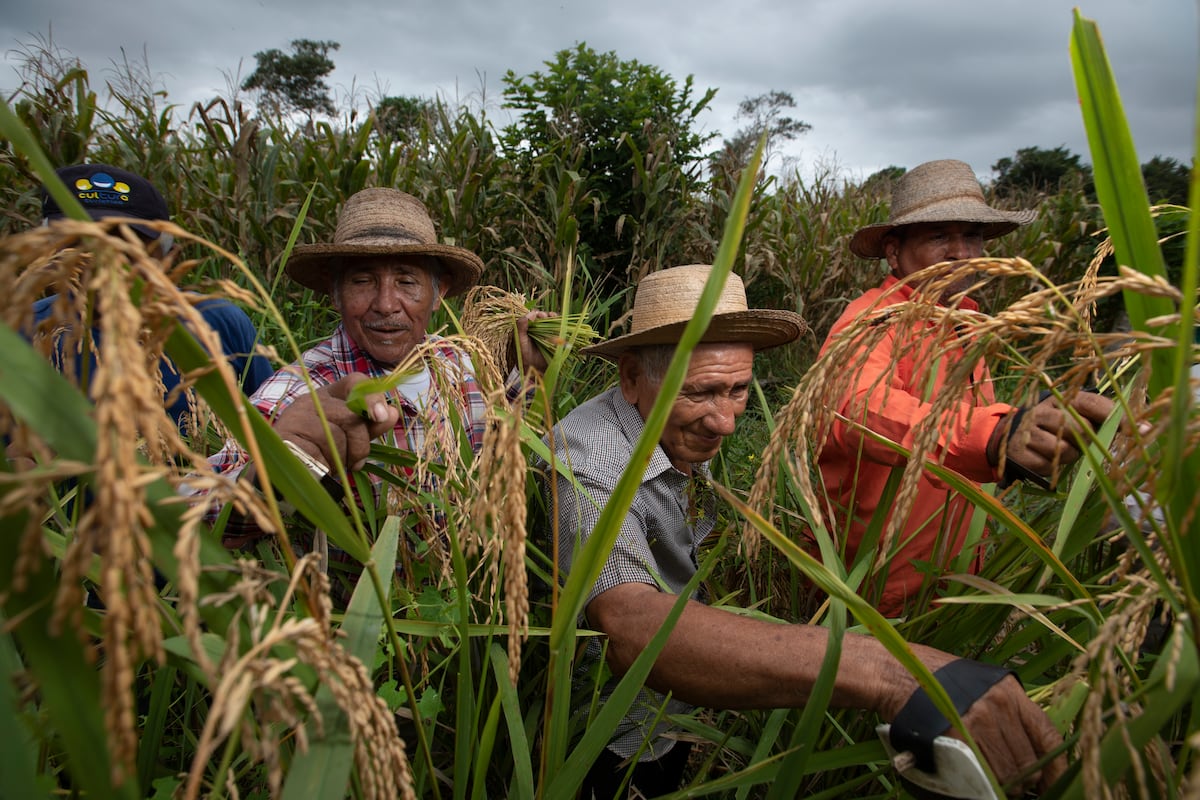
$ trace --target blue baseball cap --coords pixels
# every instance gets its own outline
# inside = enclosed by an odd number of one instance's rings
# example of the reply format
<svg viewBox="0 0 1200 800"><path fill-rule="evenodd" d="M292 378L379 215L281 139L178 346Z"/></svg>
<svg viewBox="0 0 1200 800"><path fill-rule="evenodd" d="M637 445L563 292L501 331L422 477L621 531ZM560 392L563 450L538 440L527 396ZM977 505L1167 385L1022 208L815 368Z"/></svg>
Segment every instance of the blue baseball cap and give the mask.
<svg viewBox="0 0 1200 800"><path fill-rule="evenodd" d="M148 220L169 220L170 215L164 198L153 184L139 175L114 166L102 164L80 164L57 169L56 174L92 218L98 220L114 217ZM42 215L45 220L61 219L67 216L44 186L42 192ZM139 234L149 241L157 241L161 232L144 226L131 225Z"/></svg>

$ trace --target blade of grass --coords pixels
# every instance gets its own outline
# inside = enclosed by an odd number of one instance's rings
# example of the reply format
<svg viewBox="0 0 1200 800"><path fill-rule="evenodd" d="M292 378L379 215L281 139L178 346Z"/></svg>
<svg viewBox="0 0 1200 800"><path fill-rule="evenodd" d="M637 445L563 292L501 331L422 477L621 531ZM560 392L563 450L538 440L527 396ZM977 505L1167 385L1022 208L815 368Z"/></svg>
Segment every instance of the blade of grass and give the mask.
<svg viewBox="0 0 1200 800"><path fill-rule="evenodd" d="M1105 216L1118 264L1128 266L1155 278L1166 279L1167 275L1136 153L1116 85L1096 24L1076 11L1071 40L1071 56L1091 153L1097 196ZM1181 308L1177 309L1169 297L1153 297L1126 290L1125 303L1134 329L1174 339L1178 347L1171 349L1156 348L1150 351L1150 394L1156 398L1169 387L1175 389L1170 412L1170 434L1161 438L1162 450L1154 491L1180 533L1195 533L1200 527L1191 509L1191 492L1183 485L1200 473L1200 452L1187 448L1187 421L1192 400L1188 377L1193 341L1191 324L1150 324L1153 319L1180 312L1191 323L1196 301L1200 224L1193 213L1189 222ZM1188 585L1186 595L1193 599L1200 584L1200 558L1194 547L1187 549L1179 572ZM1194 208L1200 198L1197 177L1193 174L1189 196ZM1192 133L1200 154L1200 129ZM1193 613L1200 612L1200 604L1193 602Z"/></svg>
<svg viewBox="0 0 1200 800"><path fill-rule="evenodd" d="M551 690L547 703L548 715L544 765L561 765L566 744L569 709L570 664L576 620L582 611L586 595L597 579L620 530L620 522L627 514L647 464L656 447L671 407L684 379L690 354L707 327L739 249L765 141L761 138L754 155L742 176L717 256L693 317L683 332L660 388L659 395L646 420L644 430L624 471L586 544L576 556L574 563L587 566L568 575L560 595L550 638L550 674L553 687L564 687L561 691Z"/></svg>
<svg viewBox="0 0 1200 800"><path fill-rule="evenodd" d="M142 796L135 775L127 775L119 783L114 773L116 768L109 751L104 716L105 703L98 673L89 660L77 633L69 627L51 634L51 614L57 582L53 562L42 560L32 569L27 568L24 587L14 587L12 570L18 559L19 536L0 536L0 591L5 595L3 608L7 621L6 628L17 641L30 672L36 676L41 708L67 756L65 765L75 786L90 796L133 799ZM26 513L7 516L3 521L9 531L24 530Z"/></svg>
<svg viewBox="0 0 1200 800"><path fill-rule="evenodd" d="M596 714L590 721L584 735L550 783L545 796L553 798L575 796L591 766L610 741L612 735L639 695L658 655L665 645L674 625L705 577L715 565L723 547L717 546L708 555L698 571L679 594L662 626L635 660Z"/></svg>
<svg viewBox="0 0 1200 800"><path fill-rule="evenodd" d="M29 159L31 165L42 181L47 190L66 215L76 220L89 220L90 217L72 194L57 176L53 166L32 135L5 100L0 99L0 135L9 140L16 151Z"/></svg>
<svg viewBox="0 0 1200 800"><path fill-rule="evenodd" d="M37 774L38 745L21 717L13 682L8 678L19 674L25 669L12 638L7 631L7 620L0 614L0 675L6 676L0 682L0 736L6 744L0 750L0 785L9 796L34 798L39 797L51 798L54 788L48 778Z"/></svg>
<svg viewBox="0 0 1200 800"><path fill-rule="evenodd" d="M518 800L531 800L534 796L534 782L529 740L525 733L517 690L509 679L507 655L503 647L495 642L488 648L501 704L509 734L508 742L511 750L509 754L513 763L515 792L512 796Z"/></svg>
<svg viewBox="0 0 1200 800"><path fill-rule="evenodd" d="M790 742L789 753L781 765L781 775L771 786L768 795L768 800L782 800L801 796L801 785L807 764L815 752L818 738L823 726L825 715L832 697L846 629L846 607L840 600L833 599L831 603L829 640L821 669Z"/></svg>
<svg viewBox="0 0 1200 800"><path fill-rule="evenodd" d="M174 694L174 685L178 670L168 664L155 671L150 689L147 711L138 748L138 773L140 786L150 787L156 775L156 768L163 756L162 752L168 712L175 699Z"/></svg>

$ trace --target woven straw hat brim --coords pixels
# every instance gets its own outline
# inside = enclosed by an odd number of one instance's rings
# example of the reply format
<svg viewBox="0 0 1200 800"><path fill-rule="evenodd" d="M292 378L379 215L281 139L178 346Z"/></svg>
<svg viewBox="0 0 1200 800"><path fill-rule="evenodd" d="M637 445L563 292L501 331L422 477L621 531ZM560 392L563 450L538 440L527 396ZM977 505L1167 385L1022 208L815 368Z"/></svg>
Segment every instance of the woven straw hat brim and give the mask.
<svg viewBox="0 0 1200 800"><path fill-rule="evenodd" d="M701 343L728 342L743 342L752 344L755 350L764 350L794 341L807 331L808 327L801 316L791 311L769 309L752 310L715 314L701 339ZM629 348L641 346L677 344L688 322L684 321L654 327L621 336L580 349L583 354L600 356L613 361Z"/></svg>
<svg viewBox="0 0 1200 800"><path fill-rule="evenodd" d="M297 245L286 266L286 273L298 283L319 292L331 294L333 277L337 274L336 260L340 259L382 255L427 255L437 257L442 263L446 272L446 296L456 296L464 293L478 282L484 267L482 260L469 250L449 245L416 243L410 244L326 244Z"/></svg>
<svg viewBox="0 0 1200 800"><path fill-rule="evenodd" d="M983 226L982 234L985 240L1001 236L1035 219L1033 210L1006 211L993 208L986 203L981 187L970 165L955 158L924 162L901 176L893 190L890 215L886 222L863 227L852 236L849 247L855 255L868 259L884 258L883 240L889 232L903 226L924 223L954 222L977 223Z"/></svg>
<svg viewBox="0 0 1200 800"><path fill-rule="evenodd" d="M888 233L901 226L920 223L957 222L978 223L983 224L983 239L988 240L1007 234L1020 226L1032 222L1036 217L1035 210L1007 211L997 210L983 204L955 202L933 205L908 214L903 214L887 222L867 226L855 232L850 243L850 250L857 256L870 259L884 258L883 239Z"/></svg>

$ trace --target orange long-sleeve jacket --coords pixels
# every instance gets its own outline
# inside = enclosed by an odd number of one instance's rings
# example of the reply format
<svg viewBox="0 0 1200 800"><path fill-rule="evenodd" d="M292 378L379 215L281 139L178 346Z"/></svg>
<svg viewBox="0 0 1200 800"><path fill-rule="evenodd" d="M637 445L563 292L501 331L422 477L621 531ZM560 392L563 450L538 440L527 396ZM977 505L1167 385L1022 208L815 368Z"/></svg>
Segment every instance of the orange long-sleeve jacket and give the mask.
<svg viewBox="0 0 1200 800"><path fill-rule="evenodd" d="M930 321L924 330L892 325L883 340L871 349L848 389L838 401L836 410L848 419L911 450L921 423L929 424L933 399L943 390L951 363L964 357L961 348L949 347ZM864 594L886 616L900 616L920 589L924 577L917 564L924 561L940 572L961 552L970 524L974 506L925 471L921 477L914 501L891 548L895 551L881 585L865 585ZM845 536L847 565L854 561L870 520L880 504L890 473L905 466L905 458L870 438L859 427L837 420L817 460L834 513L834 530ZM989 372L982 360L974 366L970 388L949 414L939 415L937 444L928 457L980 484L999 477L985 455L988 439L1001 418L1013 410L1009 405L996 402ZM853 300L834 325L822 349L822 356L837 336L860 315L912 299L914 290L891 275L878 287ZM958 306L969 311L979 307L967 298ZM979 567L975 558L972 571Z"/></svg>

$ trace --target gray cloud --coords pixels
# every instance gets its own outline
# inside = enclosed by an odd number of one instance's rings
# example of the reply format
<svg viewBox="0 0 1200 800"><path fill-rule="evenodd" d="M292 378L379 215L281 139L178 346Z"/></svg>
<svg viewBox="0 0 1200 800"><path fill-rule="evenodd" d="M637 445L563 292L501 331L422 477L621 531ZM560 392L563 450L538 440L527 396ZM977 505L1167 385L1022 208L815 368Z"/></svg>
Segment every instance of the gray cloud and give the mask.
<svg viewBox="0 0 1200 800"><path fill-rule="evenodd" d="M341 96L391 94L435 96L499 107L504 72L531 73L561 50L579 42L660 68L680 81L693 74L698 91L718 88L713 110L699 121L704 130L729 135L736 131L735 108L741 99L771 90L790 91L798 103L793 115L814 127L787 151L805 174L825 166L859 178L888 165L909 166L932 158L961 157L985 175L995 161L1025 146L1067 147L1089 161L1068 52L1075 0L1012 0L987 6L965 0L827 0L715 2L711 0L615 0L602 4L569 0L448 0L391 4L377 0L206 0L200 3L136 0L99 5L60 0L6 4L0 35L6 50L45 36L85 64L98 88L114 61L145 59L175 103L185 106L226 93L229 80L243 79L256 65L252 54L302 37L340 41L332 83ZM1141 158L1160 155L1191 159L1197 67L1197 7L1189 0L1097 0L1080 9L1100 26ZM10 52L5 60L17 67L21 56ZM0 84L15 89L15 72Z"/></svg>

